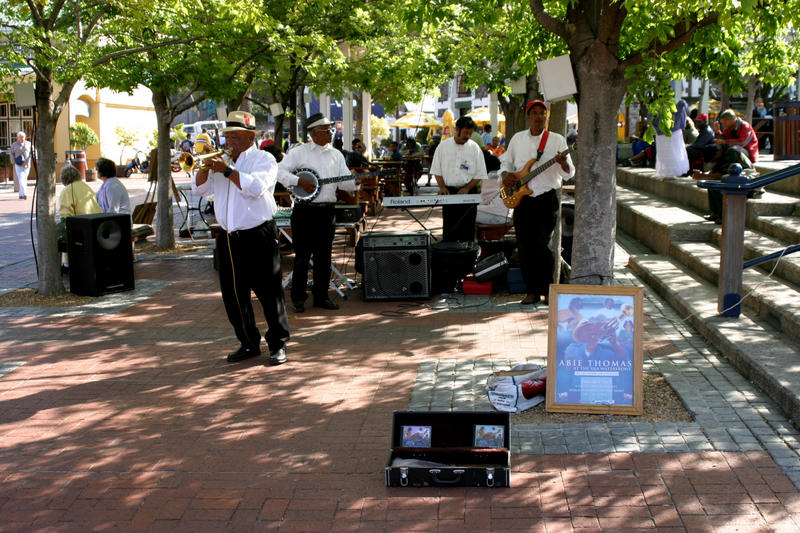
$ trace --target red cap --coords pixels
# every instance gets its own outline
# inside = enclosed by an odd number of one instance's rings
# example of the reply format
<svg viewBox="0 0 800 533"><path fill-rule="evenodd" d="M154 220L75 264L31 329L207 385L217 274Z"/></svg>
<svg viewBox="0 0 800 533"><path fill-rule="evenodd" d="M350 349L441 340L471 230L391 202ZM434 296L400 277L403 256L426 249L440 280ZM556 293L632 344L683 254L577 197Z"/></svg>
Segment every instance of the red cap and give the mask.
<svg viewBox="0 0 800 533"><path fill-rule="evenodd" d="M546 104L544 101L540 100L534 100L530 102L529 102L526 107L526 114L530 111L532 107L537 106L539 106L546 110L548 109Z"/></svg>
<svg viewBox="0 0 800 533"><path fill-rule="evenodd" d="M701 114L696 115L696 121L708 121L708 117L707 114L703 113L699 113Z"/></svg>

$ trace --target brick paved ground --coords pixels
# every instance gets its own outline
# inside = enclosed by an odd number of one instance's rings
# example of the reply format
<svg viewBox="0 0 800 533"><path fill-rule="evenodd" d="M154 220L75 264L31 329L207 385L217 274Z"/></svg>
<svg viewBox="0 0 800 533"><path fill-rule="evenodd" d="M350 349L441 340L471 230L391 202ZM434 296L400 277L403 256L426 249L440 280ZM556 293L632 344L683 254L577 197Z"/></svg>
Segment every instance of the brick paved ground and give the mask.
<svg viewBox="0 0 800 533"><path fill-rule="evenodd" d="M137 291L106 297L87 310L0 309L0 531L95 531L618 531L638 529L665 531L797 531L800 527L800 496L791 480L796 476L796 432L764 397L737 378L690 333L668 321L655 300L647 306L647 364L664 369L690 406L699 387L709 406L696 424L709 447L669 454L672 433L663 427L590 425L584 428L545 428L560 432L565 448L534 428L513 428L511 489L444 488L386 489L383 474L390 444L392 410L443 397L467 390L474 403L480 404L482 382L492 369L515 361L538 360L546 354L546 308L525 309L506 300L431 299L423 304L364 303L355 291L336 313L316 309L291 317L290 363L277 367L264 366L265 357L230 366L223 356L235 346L209 258L176 260L140 256L136 266ZM567 453L571 442L594 442L580 433L607 432L606 448L589 448L590 453ZM730 406L761 414L771 432L761 431L751 415L745 423L731 419ZM18 210L10 194L0 193L0 221L10 220ZM631 427L640 451L620 451L629 440L613 440ZM750 433L723 440L717 430L726 424ZM407 224L384 217L375 228ZM5 266L0 269L0 283L9 283ZM660 444L659 453L647 453L649 443ZM771 436L779 435L782 449Z"/></svg>

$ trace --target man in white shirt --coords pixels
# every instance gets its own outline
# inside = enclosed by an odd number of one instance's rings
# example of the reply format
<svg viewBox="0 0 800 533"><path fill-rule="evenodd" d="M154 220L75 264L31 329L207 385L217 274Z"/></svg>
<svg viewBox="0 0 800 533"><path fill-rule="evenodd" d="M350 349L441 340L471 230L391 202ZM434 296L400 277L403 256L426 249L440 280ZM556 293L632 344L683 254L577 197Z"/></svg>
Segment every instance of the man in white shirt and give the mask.
<svg viewBox="0 0 800 533"><path fill-rule="evenodd" d="M555 256L548 246L556 223L559 208L557 190L561 187L562 181L574 175L574 166L567 152L567 143L563 136L547 131L547 106L543 101L535 100L527 104L526 115L530 129L516 133L508 144L506 152L500 156L503 187L513 187L532 170L553 160L553 164L525 184L530 191L529 195L524 196L514 210L513 218L518 245L521 271L526 285L526 296L520 303L527 305L538 303L542 297L548 303L549 286L552 282ZM533 160L532 166L526 166Z"/></svg>
<svg viewBox="0 0 800 533"><path fill-rule="evenodd" d="M26 189L28 178L30 171L30 165L32 154L31 141L27 141L25 132L21 131L17 133L16 140L11 146L10 151L13 164L14 162L16 184L18 189L19 199L26 199Z"/></svg>
<svg viewBox="0 0 800 533"><path fill-rule="evenodd" d="M318 196L309 202L294 202L291 218L292 235L295 254L292 278L291 296L294 313L305 312L306 286L308 277L309 261L313 259L313 282L312 293L314 306L334 311L340 307L327 297L331 268L331 257L335 227L335 203L337 199L337 189L348 192L359 190L354 175L352 179L321 185ZM295 172L299 169L312 169L319 179L350 176L351 172L342 153L333 147L331 143L335 129L332 122L320 112L308 117L306 129L313 142L301 144L286 153L280 164L281 172L287 174Z"/></svg>
<svg viewBox="0 0 800 533"><path fill-rule="evenodd" d="M476 126L472 118L466 116L458 119L455 125L455 135L441 143L436 149L429 171L439 186L439 195L477 193L477 184L488 177L481 148L471 139ZM472 242L475 236L476 205L465 204L463 205L442 205L443 241L457 241Z"/></svg>
<svg viewBox="0 0 800 533"><path fill-rule="evenodd" d="M232 156L226 161L220 156L209 158L194 177L193 192L202 195L214 194L216 219L223 229L216 242L221 290L227 315L241 344L240 348L228 355L227 361L234 362L260 355L260 334L255 322L251 299L251 289L261 303L268 326L265 336L270 353L269 361L273 366L287 361L285 344L290 337L282 281L277 228L273 219L276 206L273 194L278 175L278 166L273 156L265 151L258 150L254 144L255 134L255 119L252 114L242 111L231 111L227 116L226 138ZM299 180L294 176L282 175L279 181L287 187L297 185Z"/></svg>

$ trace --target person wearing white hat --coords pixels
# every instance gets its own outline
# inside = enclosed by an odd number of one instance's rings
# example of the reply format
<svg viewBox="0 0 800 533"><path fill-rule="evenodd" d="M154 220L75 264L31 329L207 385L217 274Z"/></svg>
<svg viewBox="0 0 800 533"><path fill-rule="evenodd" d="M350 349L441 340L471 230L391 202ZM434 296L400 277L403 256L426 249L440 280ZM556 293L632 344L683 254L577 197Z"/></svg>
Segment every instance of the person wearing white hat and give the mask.
<svg viewBox="0 0 800 533"><path fill-rule="evenodd" d="M321 185L317 196L311 202L295 203L291 217L292 236L295 252L291 293L294 313L305 312L306 286L308 277L309 261L313 259L313 282L312 293L314 306L332 310L340 307L328 298L332 249L335 226L335 203L337 199L337 189L350 193L358 190L357 181L347 180ZM287 152L280 165L283 170L290 173L302 168L313 170L319 179L338 177L351 174L343 154L334 148L331 143L335 129L331 120L320 112L308 117L306 129L313 141L299 145Z"/></svg>
<svg viewBox="0 0 800 533"><path fill-rule="evenodd" d="M263 308L268 327L265 337L269 350L269 363L275 365L287 362L286 345L290 335L283 290L278 242L278 231L273 218L277 207L273 194L277 180L287 187L299 184L298 178L287 174L278 175L278 166L272 154L257 149L254 143L256 133L254 115L243 111L231 111L227 118L227 126L223 129L231 155L229 160L216 156L208 159L194 177L193 190L196 194L205 195L213 194L216 219L224 231L217 237L216 248L218 255L220 285L226 312L241 346L226 358L231 363L260 355L260 333L256 325L251 299L251 289L259 300ZM311 183L299 183L305 187L310 187Z"/></svg>

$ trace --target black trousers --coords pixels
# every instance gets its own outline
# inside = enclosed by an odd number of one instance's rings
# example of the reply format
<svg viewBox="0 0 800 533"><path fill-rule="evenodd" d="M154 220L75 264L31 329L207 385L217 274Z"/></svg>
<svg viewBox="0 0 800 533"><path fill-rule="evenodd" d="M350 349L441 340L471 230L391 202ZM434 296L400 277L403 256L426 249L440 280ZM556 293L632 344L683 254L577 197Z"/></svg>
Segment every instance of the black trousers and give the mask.
<svg viewBox="0 0 800 533"><path fill-rule="evenodd" d="M220 285L227 316L233 326L237 338L244 347L258 348L260 343L260 334L255 322L254 312L251 301L251 290L255 294L262 306L268 327L265 337L271 353L283 347L290 337L288 319L285 308L285 299L283 290L277 230L274 221L270 220L255 228L227 233L222 231L216 240L219 268Z"/></svg>
<svg viewBox="0 0 800 533"><path fill-rule="evenodd" d="M526 287L526 292L532 294L547 295L549 291L549 285L553 282L554 256L548 246L557 221L558 207L558 196L555 190L551 190L538 196L526 195L514 210L513 219L517 240L521 271Z"/></svg>
<svg viewBox="0 0 800 533"><path fill-rule="evenodd" d="M291 218L292 237L295 254L292 279L291 297L294 302L306 301L306 285L308 277L309 261L313 259L313 283L312 294L314 301L318 303L327 299L328 288L330 280L332 250L335 227L335 208L333 204L295 204Z"/></svg>
<svg viewBox="0 0 800 533"><path fill-rule="evenodd" d="M475 240L475 224L477 212L477 205L473 204L465 204L457 205L442 205L443 231L443 241L456 241L471 242ZM461 187L452 187L448 186L447 188L451 195L457 194ZM470 194L476 193L478 188L474 188L469 191Z"/></svg>

